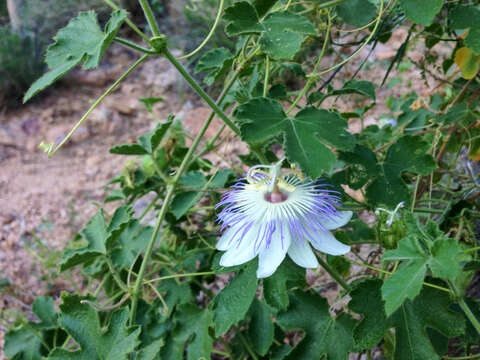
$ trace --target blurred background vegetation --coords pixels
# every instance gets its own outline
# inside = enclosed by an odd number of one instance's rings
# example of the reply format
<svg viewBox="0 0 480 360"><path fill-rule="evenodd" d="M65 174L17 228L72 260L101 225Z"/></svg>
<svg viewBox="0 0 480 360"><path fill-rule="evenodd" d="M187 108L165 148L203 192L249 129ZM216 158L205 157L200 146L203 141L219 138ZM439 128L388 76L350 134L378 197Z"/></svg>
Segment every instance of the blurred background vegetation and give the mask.
<svg viewBox="0 0 480 360"><path fill-rule="evenodd" d="M78 12L93 9L99 14L99 20L102 26L111 10L100 0L2 0L0 4L0 104L18 104L24 93L35 80L41 76L46 69L43 59L44 54L53 37L58 30L66 25L71 18L76 16ZM151 4L159 21L162 31L169 36L171 44L186 53L194 49L208 33L217 13L218 0L151 0ZM119 0L122 6L129 11L131 19L141 28L148 31L137 0ZM206 49L223 46L232 49L236 45L223 33L223 27L219 27ZM122 37L134 36L125 28ZM192 65L196 61L196 57L189 59ZM226 2L227 7L232 0Z"/></svg>

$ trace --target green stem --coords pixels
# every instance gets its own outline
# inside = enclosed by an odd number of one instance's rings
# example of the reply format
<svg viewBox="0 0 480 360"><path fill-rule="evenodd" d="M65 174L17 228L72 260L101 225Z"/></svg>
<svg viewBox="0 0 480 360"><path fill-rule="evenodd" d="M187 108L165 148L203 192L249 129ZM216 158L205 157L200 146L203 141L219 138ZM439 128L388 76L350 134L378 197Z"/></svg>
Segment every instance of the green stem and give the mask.
<svg viewBox="0 0 480 360"><path fill-rule="evenodd" d="M41 343L47 350L49 353L51 350L51 349L48 344L44 341L42 334L35 329L27 323L24 324L24 325L28 330L34 334L34 336L38 338L38 339Z"/></svg>
<svg viewBox="0 0 480 360"><path fill-rule="evenodd" d="M432 198L428 198L430 199L422 199L416 200L416 203L433 202L435 202L443 204L447 204L447 205L451 203L451 201L444 200L440 199Z"/></svg>
<svg viewBox="0 0 480 360"><path fill-rule="evenodd" d="M465 253L472 252L476 252L474 251L480 250L480 245L479 247L475 247L464 250Z"/></svg>
<svg viewBox="0 0 480 360"><path fill-rule="evenodd" d="M480 334L480 323L478 319L475 316L464 300L461 296L458 300L460 306L471 323L479 334Z"/></svg>
<svg viewBox="0 0 480 360"><path fill-rule="evenodd" d="M136 62L123 74L119 77L115 83L110 86L106 92L99 97L82 117L75 125L72 129L67 135L53 150L48 153L48 157L52 157L70 138L73 134L83 122L91 113L103 100L107 96L136 68L144 61L148 58L149 54L145 54Z"/></svg>
<svg viewBox="0 0 480 360"><path fill-rule="evenodd" d="M268 55L266 55L265 66L265 74L263 92L263 97L267 97L268 86L269 76L269 71L270 63Z"/></svg>
<svg viewBox="0 0 480 360"><path fill-rule="evenodd" d="M231 354L230 360L234 360L234 358L232 350L227 341L222 337L219 338L219 339L222 344L227 352Z"/></svg>
<svg viewBox="0 0 480 360"><path fill-rule="evenodd" d="M223 11L225 3L225 0L220 0L220 4L218 10L215 21L209 33L200 45L194 50L188 54L177 58L177 60L181 60L186 59L196 54L206 45L213 35L220 21Z"/></svg>
<svg viewBox="0 0 480 360"><path fill-rule="evenodd" d="M260 149L251 147L251 151L256 155L260 162L260 163L264 164L268 164L269 163L265 156L263 154Z"/></svg>
<svg viewBox="0 0 480 360"><path fill-rule="evenodd" d="M140 220L144 218L144 217L154 206L160 197L160 195L157 195L150 203L145 209L140 216L139 215L138 221L142 221Z"/></svg>
<svg viewBox="0 0 480 360"><path fill-rule="evenodd" d="M240 74L243 70L243 68L248 61L257 53L258 49L255 49L240 63L235 72L223 89L217 100L217 104L220 105L226 96L228 92ZM220 136L224 130L226 126L225 122L211 140L207 142L206 146L193 158L192 163L196 161L204 154L209 151L213 148L214 144ZM214 111L209 115L213 117L216 113Z"/></svg>
<svg viewBox="0 0 480 360"><path fill-rule="evenodd" d="M228 358L232 357L231 356L231 354L226 352L220 351L222 350L212 349L212 353L218 354Z"/></svg>
<svg viewBox="0 0 480 360"><path fill-rule="evenodd" d="M130 325L134 324L136 309L138 303L138 299L140 294L140 290L147 265L152 253L154 245L162 223L165 216L167 212L168 206L170 201L173 196L175 188L175 183L171 183L167 188L167 192L163 203L157 218L156 224L145 253L134 287L132 297L130 317Z"/></svg>
<svg viewBox="0 0 480 360"><path fill-rule="evenodd" d="M445 356L441 357L446 360L463 360L476 359L480 358L480 354L475 354L471 355L458 357L453 357Z"/></svg>
<svg viewBox="0 0 480 360"><path fill-rule="evenodd" d="M203 98L210 104L209 101L213 103L212 109L214 110L207 119L197 135L179 167L172 181L167 187L167 192L157 218L155 228L144 255L136 281L133 290L130 316L129 323L133 325L140 292L146 268L152 254L155 241L168 208L169 203L173 195L176 186L180 178L191 162L192 157L205 133L213 118L215 113L222 113L229 122L229 120L218 107L202 89L198 85L192 77L187 73L183 67L166 48L165 55L169 60L185 78L194 89L200 94L204 94ZM229 89L233 84L240 72L244 64L252 57L256 54L256 49L241 65L230 81L220 95L217 102L219 105L226 95ZM231 123L235 129L237 128Z"/></svg>
<svg viewBox="0 0 480 360"><path fill-rule="evenodd" d="M98 286L93 294L93 295L96 299L100 293L101 290L108 279L109 279L110 275L108 275L104 277Z"/></svg>
<svg viewBox="0 0 480 360"><path fill-rule="evenodd" d="M213 210L217 207L213 206L204 206L202 207L195 207L188 210L187 212L197 212L207 210ZM208 216L210 216L209 214Z"/></svg>
<svg viewBox="0 0 480 360"><path fill-rule="evenodd" d="M152 10L148 1L149 0L139 0L139 2L141 6L150 28L154 36L160 36L161 34L157 23Z"/></svg>
<svg viewBox="0 0 480 360"><path fill-rule="evenodd" d="M380 23L381 17L383 13L384 0L380 0L380 5L379 14L376 20L375 25L370 34L362 45L351 55L347 58L331 67L321 71L314 75L319 76L329 72L343 65L349 61L358 54L365 48L372 38L376 32ZM319 5L318 8L324 8L334 6L347 0L332 0L332 1Z"/></svg>
<svg viewBox="0 0 480 360"><path fill-rule="evenodd" d="M335 6L342 3L348 1L346 0L331 0L318 5L316 8L318 9L322 9Z"/></svg>
<svg viewBox="0 0 480 360"><path fill-rule="evenodd" d="M144 282L144 284L149 284L155 282L173 278L193 277L198 276L202 276L213 275L216 273L212 272L199 272L197 273L193 273L177 274L169 275L153 279L149 280Z"/></svg>
<svg viewBox="0 0 480 360"><path fill-rule="evenodd" d="M212 114L205 122L188 150L179 167L171 183L167 185L167 192L157 218L155 228L144 255L136 281L134 285L131 305L130 320L130 324L133 325L141 286L142 286L146 268L152 254L153 248L162 223L167 211L170 201L172 198L177 184L180 178L190 163L190 161L200 142L213 118ZM174 61L178 64L175 59L167 50L166 53L168 53L170 57L170 61Z"/></svg>
<svg viewBox="0 0 480 360"><path fill-rule="evenodd" d="M61 349L66 349L67 347L67 346L72 338L71 335L68 335L61 347Z"/></svg>
<svg viewBox="0 0 480 360"><path fill-rule="evenodd" d="M116 271L112 263L110 258L106 255L105 258L105 260L108 266L110 272L113 278L117 284L124 292L128 293L129 291L128 287L126 285L122 280L119 275Z"/></svg>
<svg viewBox="0 0 480 360"><path fill-rule="evenodd" d="M315 77L310 76L307 81L304 87L291 105L286 112L288 115L297 105L297 104L309 90L315 81ZM331 27L331 20L330 13L328 13L328 21L327 28L324 41L322 47L321 51L318 58L313 70L312 73L314 73L319 65L324 56L329 38Z"/></svg>
<svg viewBox="0 0 480 360"><path fill-rule="evenodd" d="M109 297L107 301L102 305L104 306L108 306L108 305L113 303L117 298L126 293L122 292L124 291L120 291L116 293L113 296Z"/></svg>
<svg viewBox="0 0 480 360"><path fill-rule="evenodd" d="M167 48L164 53L166 57L172 64L181 74L184 78L195 91L230 128L239 136L240 132L238 128L219 107L201 87L197 83L193 78L168 50Z"/></svg>
<svg viewBox="0 0 480 360"><path fill-rule="evenodd" d="M435 209L421 208L415 208L414 207L413 212L424 213L442 214L444 213L444 210Z"/></svg>
<svg viewBox="0 0 480 360"><path fill-rule="evenodd" d="M336 270L331 267L320 257L318 257L318 261L320 264L328 274L342 286L345 290L349 292L351 291L351 287Z"/></svg>
<svg viewBox="0 0 480 360"><path fill-rule="evenodd" d="M222 124L221 128L219 129L212 139L208 141L204 148L196 155L192 161L193 164L196 161L203 155L207 152L208 152L214 149L214 145L216 141L217 141L221 134L224 130L226 126L225 124Z"/></svg>
<svg viewBox="0 0 480 360"><path fill-rule="evenodd" d="M394 273L389 271L388 271L363 263L361 263L349 258L345 258L348 259L346 260L357 265L362 266L375 271L379 272L383 274L390 275ZM426 282L423 282L423 285L437 289L445 292L452 293L452 291L444 287Z"/></svg>
<svg viewBox="0 0 480 360"><path fill-rule="evenodd" d="M249 354L253 360L258 360L258 358L254 351L251 348L247 340L241 332L240 329L237 329L237 333L242 343Z"/></svg>
<svg viewBox="0 0 480 360"><path fill-rule="evenodd" d="M147 48L145 48L130 41L119 37L115 37L114 41L125 46L130 48L141 52L147 54L156 54L156 52Z"/></svg>
<svg viewBox="0 0 480 360"><path fill-rule="evenodd" d="M149 38L127 17L125 20L126 23L143 39L148 43L150 42ZM120 9L113 1L109 0L104 0L105 3L109 6L115 10L120 10Z"/></svg>
<svg viewBox="0 0 480 360"><path fill-rule="evenodd" d="M156 155L155 156L156 151L153 151L152 155L151 155L153 162L154 169L156 173L167 185L169 181L170 181L167 175L165 175L163 171L159 168Z"/></svg>
<svg viewBox="0 0 480 360"><path fill-rule="evenodd" d="M68 273L64 273L64 277L69 281L77 293L82 293L82 291L75 281L72 278Z"/></svg>
<svg viewBox="0 0 480 360"><path fill-rule="evenodd" d="M413 195L411 207L411 212L413 213L415 209L416 199L417 194L418 190L419 184L421 177L422 176L418 175L416 181L414 190Z"/></svg>

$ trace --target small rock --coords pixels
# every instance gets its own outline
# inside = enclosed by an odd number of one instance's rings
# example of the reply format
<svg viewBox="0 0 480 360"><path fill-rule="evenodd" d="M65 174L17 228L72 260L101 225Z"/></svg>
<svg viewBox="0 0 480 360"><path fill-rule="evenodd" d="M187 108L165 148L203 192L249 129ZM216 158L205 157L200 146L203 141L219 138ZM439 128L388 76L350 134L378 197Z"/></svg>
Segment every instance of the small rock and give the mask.
<svg viewBox="0 0 480 360"><path fill-rule="evenodd" d="M97 69L87 71L79 69L71 73L70 75L77 84L80 84L98 87L102 87L113 81L119 77L122 72L122 66L117 66L106 69L105 67L101 67Z"/></svg>
<svg viewBox="0 0 480 360"><path fill-rule="evenodd" d="M11 214L0 214L0 223L4 225L7 225L11 223L15 220L15 215L10 213Z"/></svg>
<svg viewBox="0 0 480 360"><path fill-rule="evenodd" d="M42 112L40 115L40 120L41 122L50 123L53 121L54 111L54 107L50 107L46 109L42 111Z"/></svg>
<svg viewBox="0 0 480 360"><path fill-rule="evenodd" d="M0 144L7 145L14 145L16 144L15 139L7 130L1 127L0 128Z"/></svg>
<svg viewBox="0 0 480 360"><path fill-rule="evenodd" d="M40 125L39 118L35 117L31 117L24 119L21 124L21 128L24 133L28 135L33 135L39 132L40 128Z"/></svg>

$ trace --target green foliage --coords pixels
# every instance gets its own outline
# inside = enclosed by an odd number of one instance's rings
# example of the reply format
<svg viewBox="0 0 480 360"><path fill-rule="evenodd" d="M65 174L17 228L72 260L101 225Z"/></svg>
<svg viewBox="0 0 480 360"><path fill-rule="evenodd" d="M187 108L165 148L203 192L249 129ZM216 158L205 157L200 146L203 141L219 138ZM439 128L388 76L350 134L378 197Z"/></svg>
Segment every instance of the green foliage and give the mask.
<svg viewBox="0 0 480 360"><path fill-rule="evenodd" d="M132 266L137 254L145 248L153 234L153 228L141 225L137 219L129 221L124 230L119 234L117 242L112 245L110 252L113 264L120 268L124 268L128 269Z"/></svg>
<svg viewBox="0 0 480 360"><path fill-rule="evenodd" d="M33 332L27 328L23 327L22 328L8 332L5 336L5 341L4 354L8 357L12 359L16 357L21 359L36 360L42 360L41 350L42 352L42 345L41 341L37 338Z"/></svg>
<svg viewBox="0 0 480 360"><path fill-rule="evenodd" d="M330 145L342 150L348 150L354 147L354 137L346 131L347 122L335 113L310 107L305 108L296 114L294 118L289 118L282 109L281 104L274 100L263 98L259 98L242 105L236 109L235 115L241 124L242 138L246 141L252 143L260 143L265 142L273 136L282 135L284 147L289 160L298 164L309 176L318 177L325 171L330 172L336 160L334 153L325 145Z"/></svg>
<svg viewBox="0 0 480 360"><path fill-rule="evenodd" d="M357 27L361 27L368 24L372 20L376 13L376 7L368 0L352 0L354 1L349 1L339 4L337 8L338 15L341 17L344 22L350 25Z"/></svg>
<svg viewBox="0 0 480 360"><path fill-rule="evenodd" d="M263 280L264 296L267 304L279 310L286 310L289 305L289 299L288 295L291 285L300 283L300 284L304 285L305 277L304 271L287 258L277 270L274 275Z"/></svg>
<svg viewBox="0 0 480 360"><path fill-rule="evenodd" d="M4 353L8 358L19 359L39 360L49 353L47 347L50 347L56 343L53 341L64 341L66 336L63 331L58 329L59 326L56 311L55 313L53 300L48 297L38 297L32 305L32 311L40 322L29 322L19 327L8 332L5 336L5 342Z"/></svg>
<svg viewBox="0 0 480 360"><path fill-rule="evenodd" d="M173 334L174 343L173 346L177 348L176 352L183 358L184 346L185 343L189 342L187 349L187 360L195 360L202 357L208 359L211 353L213 345L213 340L209 334L208 330L213 324L213 313L208 309L200 309L191 304L187 304L178 309L177 326Z"/></svg>
<svg viewBox="0 0 480 360"><path fill-rule="evenodd" d="M60 2L55 0L23 0L15 2L16 13L19 18L15 29L8 22L7 2L3 1L0 8L0 101L8 106L17 104L17 100L21 100L22 96L32 83L45 73L44 53L56 31L65 25L71 17L77 14L80 10L93 8L99 11L103 20L106 8L97 0L65 0Z"/></svg>
<svg viewBox="0 0 480 360"><path fill-rule="evenodd" d="M247 1L242 1L236 3L230 7L226 9L223 18L228 22L226 28L226 32L229 36L233 36L250 33L259 32L263 30L263 28L259 22L259 19L256 11L254 7L250 5Z"/></svg>
<svg viewBox="0 0 480 360"><path fill-rule="evenodd" d="M480 32L477 25L480 20L480 11L476 6L470 5L472 6L459 6L453 9L449 14L450 27L453 29L463 30L468 29L467 35L465 39L465 45L470 49L478 56L480 53Z"/></svg>
<svg viewBox="0 0 480 360"><path fill-rule="evenodd" d="M350 80L340 89L335 90L329 86L329 90L327 94L323 94L320 92L313 92L309 95L308 100L311 103L317 103L318 107L326 98L333 96L353 94L357 94L365 96L371 98L374 102L376 98L375 91L375 85L368 81L362 81Z"/></svg>
<svg viewBox="0 0 480 360"><path fill-rule="evenodd" d="M69 71L79 64L83 62L83 69L90 69L98 66L101 58L106 50L110 45L122 23L126 17L126 11L115 11L108 22L105 27L105 31L101 30L98 24L95 12L91 11L89 12L82 12L64 28L60 30L54 38L55 43L49 46L45 59L50 71L33 83L25 95L23 101L27 101L36 94L50 85ZM81 37L81 42L77 41Z"/></svg>
<svg viewBox="0 0 480 360"><path fill-rule="evenodd" d="M260 49L274 59L279 59L292 60L300 49L302 43L305 39L305 35L316 35L316 29L307 19L299 15L287 12L274 12L267 16L262 23L265 29L260 38Z"/></svg>
<svg viewBox="0 0 480 360"><path fill-rule="evenodd" d="M286 330L300 330L304 331L304 335L302 339L288 354L284 359L319 359L323 356L330 360L342 360L346 358L348 353L354 349L354 345L352 333L355 322L348 314L341 314L336 318L332 318L328 310L329 306L326 300L312 293L304 293L297 291L289 295L290 303L290 307L288 312L280 314L278 318L278 322L281 327Z"/></svg>
<svg viewBox="0 0 480 360"><path fill-rule="evenodd" d="M422 175L429 175L436 167L435 161L430 155L426 153L429 145L420 138L416 137L404 136L396 143L389 147L385 161L382 164L378 164L375 173L369 173L370 179L375 178L367 187L367 195L374 204L384 204L393 208L402 201L409 201L408 189L401 176L403 172L407 171ZM368 155L368 159L363 158L362 163L367 162L371 164L371 156L366 152L362 156ZM373 168L369 164L367 168Z"/></svg>
<svg viewBox="0 0 480 360"><path fill-rule="evenodd" d="M374 347L381 341L385 334L389 329L385 312L383 311L384 305L380 288L382 285L382 280L378 279L367 279L356 286L351 293L352 300L348 304L349 309L359 314L363 315L363 319L355 326L353 333L355 344L362 349L368 349Z"/></svg>
<svg viewBox="0 0 480 360"><path fill-rule="evenodd" d="M116 145L110 149L110 153L114 154L123 155L140 155L153 154L164 138L171 125L173 121L170 118L167 122L158 124L155 129L137 138L137 143Z"/></svg>
<svg viewBox="0 0 480 360"><path fill-rule="evenodd" d="M464 332L465 324L461 316L449 309L451 301L447 293L425 286L418 297L413 301L408 300L391 316L387 317L383 311L383 304L380 298L382 282L378 280L368 280L359 284L352 293L353 300L348 304L352 310L363 315L364 319L355 327L354 334L356 342L362 347L369 348L376 345L392 326L395 330L395 343L394 358L403 360L424 359L439 359L442 354L438 354L433 344L432 333L427 331L427 328L436 329L444 342L446 336L459 336Z"/></svg>
<svg viewBox="0 0 480 360"><path fill-rule="evenodd" d="M189 139L173 114L133 142L112 146L111 154L127 156L122 171L108 183L107 209L100 208L73 239L56 262L50 255L45 263L55 263L67 279L73 269L76 286L89 296L63 293L58 315L52 298L39 297L31 307L36 319L27 323L25 315L8 324L4 352L12 359L206 359L211 358L314 359L343 360L381 350L385 359L416 360L467 357L478 350L480 308L469 285L479 264L475 225L480 215L478 197L479 100L476 78L478 70L478 6L432 0L313 2L255 0L227 2L210 47L201 48L189 60L213 94L222 87L217 105L167 48L161 55L150 40L132 48L151 57L164 55L216 114L232 131L234 148L217 158L219 147L231 138L225 132ZM333 236L351 247L356 256L327 256L321 263L330 277L316 269L307 271L286 257L273 275L259 281L256 276L257 260L231 267L220 266L221 253L214 250L221 231L216 221L221 195L251 167L263 163L246 181L265 175L284 156L283 171L303 179L334 185L324 189L342 199L342 207L357 214ZM115 10L103 31L94 12L83 12L58 33L45 58L51 70L34 85L27 98L50 84L75 66L96 67L124 21L127 13ZM415 92L387 97L385 109L378 107L390 89L380 88L383 75L395 71L398 82L417 66L426 77L442 83L420 98ZM370 61L378 43L387 41L398 25L407 23L410 31L390 64ZM438 65L444 52L426 51L419 64L402 59L422 36L428 49L445 40L451 41L442 68ZM217 11L212 0L190 2L186 11L209 28ZM151 2L162 22L162 32L175 2ZM301 241L314 225L311 219L303 219L292 225L302 231L293 241ZM149 97L140 100L150 114L160 98ZM278 191L289 192L298 185L279 183ZM1 289L14 297L13 285L7 282ZM220 48L223 27L231 38ZM267 220L260 211L252 216L260 224ZM271 249L255 243L262 256ZM169 47L178 46L175 37L169 37ZM264 183L246 187L264 189ZM251 237L243 234L241 246ZM145 6L150 23L154 17ZM39 258L49 251L42 248ZM373 117L377 122L366 127Z"/></svg>
<svg viewBox="0 0 480 360"><path fill-rule="evenodd" d="M264 302L259 301L255 299L252 304L249 313L251 317L248 332L249 339L255 351L262 356L266 355L273 342L274 336L274 325L271 318L274 314L271 308Z"/></svg>
<svg viewBox="0 0 480 360"><path fill-rule="evenodd" d="M127 226L131 218L132 213L130 207L119 207L115 212L107 228L105 221L103 211L99 210L86 226L79 234L79 238L72 244L70 249L66 250L60 263L60 270L64 271L81 264L85 266L90 264L97 258L107 254L107 249L110 250L114 248L114 244L118 237Z"/></svg>
<svg viewBox="0 0 480 360"><path fill-rule="evenodd" d="M215 313L214 320L215 328L215 332L217 336L225 333L231 326L236 324L242 320L250 307L256 293L258 284L258 280L255 275L256 268L256 264L252 263L235 277L230 284L225 287L213 300L213 309Z"/></svg>
<svg viewBox="0 0 480 360"><path fill-rule="evenodd" d="M197 73L205 71L208 71L208 73L204 79L204 81L207 85L211 85L223 74L228 71L232 64L234 59L232 55L228 49L224 48L218 48L205 53L199 60L195 67L195 72Z"/></svg>
<svg viewBox="0 0 480 360"><path fill-rule="evenodd" d="M127 319L128 313L127 309L118 310L112 313L110 321L103 327L97 313L90 305L83 302L80 296L63 294L60 308L62 313L60 319L61 325L67 332L79 345L80 349L74 351L70 351L58 348L53 350L48 359L103 359L107 360L122 359L127 359L127 355L131 353L138 344L138 336L140 332L139 328L134 330L127 327Z"/></svg>
<svg viewBox="0 0 480 360"><path fill-rule="evenodd" d="M13 32L8 26L0 26L0 100L15 96L24 91L43 73L45 67L43 63L43 58L42 56L44 45L41 39L35 37L29 33L21 34Z"/></svg>
<svg viewBox="0 0 480 360"><path fill-rule="evenodd" d="M391 314L408 298L412 300L418 295L422 287L428 265L434 277L453 280L460 274L460 267L459 263L461 250L456 240L442 236L432 239L421 237L416 234L411 234L399 242L397 249L386 251L383 257L383 261L403 261L399 269L385 281L382 290L382 297L385 301L385 307L387 315Z"/></svg>
<svg viewBox="0 0 480 360"><path fill-rule="evenodd" d="M263 17L278 1L279 0L253 0L253 4L256 10L259 17Z"/></svg>
<svg viewBox="0 0 480 360"><path fill-rule="evenodd" d="M414 0L401 0L400 2L402 7L404 10L406 15L412 22L426 26L431 25L435 17L439 12L442 8L443 4L443 0L426 0L421 2Z"/></svg>
<svg viewBox="0 0 480 360"><path fill-rule="evenodd" d="M224 17L228 22L226 29L227 34L231 36L256 33L261 34L259 41L260 49L274 59L282 59L291 60L300 49L302 43L307 35L316 35L316 29L305 17L289 12L280 11L271 13L262 20L260 20L254 7L245 1L237 3L226 9Z"/></svg>

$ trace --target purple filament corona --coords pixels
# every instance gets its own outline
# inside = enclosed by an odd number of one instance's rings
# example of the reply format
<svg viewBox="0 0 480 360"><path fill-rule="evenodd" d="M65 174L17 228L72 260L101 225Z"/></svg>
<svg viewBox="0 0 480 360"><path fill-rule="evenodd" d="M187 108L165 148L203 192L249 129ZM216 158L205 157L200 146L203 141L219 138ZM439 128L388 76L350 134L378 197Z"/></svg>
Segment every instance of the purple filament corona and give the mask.
<svg viewBox="0 0 480 360"><path fill-rule="evenodd" d="M265 191L271 180L257 173L253 178L258 184L266 185L261 189L252 189L244 178L235 184L232 189L225 193L216 208L224 206L218 216L218 220L221 224L222 230L228 227L224 235L229 237L229 243L238 247L245 236L251 231L257 232L248 236L249 241L254 238L256 252L261 246L269 247L275 232L280 232L280 238L283 246L285 231L289 232L292 239L297 246L304 246L303 241L309 240L314 244L321 236L321 232L327 231L325 223L336 221L339 217L340 198L335 194L339 193L328 189L331 185L311 181L303 182L296 176L288 176L282 180L289 186L291 191L276 189L280 193L277 197L281 201L269 201L272 197L270 192Z"/></svg>

